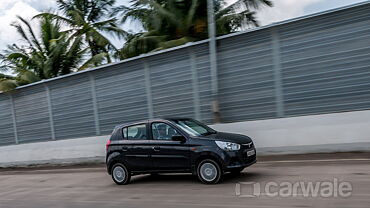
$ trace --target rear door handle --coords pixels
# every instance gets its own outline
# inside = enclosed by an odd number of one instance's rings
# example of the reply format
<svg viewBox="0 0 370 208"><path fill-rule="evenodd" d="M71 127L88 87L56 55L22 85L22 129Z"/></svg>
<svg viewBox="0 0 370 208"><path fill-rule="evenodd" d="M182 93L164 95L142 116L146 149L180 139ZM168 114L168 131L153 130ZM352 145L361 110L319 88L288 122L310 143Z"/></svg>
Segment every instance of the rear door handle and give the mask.
<svg viewBox="0 0 370 208"><path fill-rule="evenodd" d="M124 151L128 151L128 147L122 147L123 152Z"/></svg>
<svg viewBox="0 0 370 208"><path fill-rule="evenodd" d="M154 149L152 150L156 151L160 151L160 147L158 146L156 146L152 148Z"/></svg>

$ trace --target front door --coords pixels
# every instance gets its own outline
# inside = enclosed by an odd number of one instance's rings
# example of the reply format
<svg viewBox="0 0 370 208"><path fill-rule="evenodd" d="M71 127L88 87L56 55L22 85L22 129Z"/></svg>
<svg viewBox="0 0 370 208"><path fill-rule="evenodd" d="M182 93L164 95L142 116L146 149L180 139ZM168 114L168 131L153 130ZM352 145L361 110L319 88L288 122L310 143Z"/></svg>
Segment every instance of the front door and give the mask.
<svg viewBox="0 0 370 208"><path fill-rule="evenodd" d="M152 157L153 165L155 170L163 171L180 170L190 170L190 151L189 146L187 141L183 142L175 141L172 140L172 136L179 135L178 131L174 127L169 124L161 122L153 122L150 127L153 140L152 141Z"/></svg>

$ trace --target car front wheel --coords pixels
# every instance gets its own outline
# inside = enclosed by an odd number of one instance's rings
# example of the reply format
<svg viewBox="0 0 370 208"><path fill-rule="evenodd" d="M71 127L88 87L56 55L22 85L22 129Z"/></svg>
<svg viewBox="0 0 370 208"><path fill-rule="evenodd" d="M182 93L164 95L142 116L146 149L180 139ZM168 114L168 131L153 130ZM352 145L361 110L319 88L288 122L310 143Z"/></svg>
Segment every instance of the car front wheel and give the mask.
<svg viewBox="0 0 370 208"><path fill-rule="evenodd" d="M129 170L122 164L118 163L119 164L115 164L112 168L112 178L115 183L119 185L125 185L129 183L131 178L131 174Z"/></svg>
<svg viewBox="0 0 370 208"><path fill-rule="evenodd" d="M204 159L206 160L201 161L198 166L197 169L197 174L199 179L202 183L209 184L215 184L219 182L222 174L220 166L213 160L209 159Z"/></svg>

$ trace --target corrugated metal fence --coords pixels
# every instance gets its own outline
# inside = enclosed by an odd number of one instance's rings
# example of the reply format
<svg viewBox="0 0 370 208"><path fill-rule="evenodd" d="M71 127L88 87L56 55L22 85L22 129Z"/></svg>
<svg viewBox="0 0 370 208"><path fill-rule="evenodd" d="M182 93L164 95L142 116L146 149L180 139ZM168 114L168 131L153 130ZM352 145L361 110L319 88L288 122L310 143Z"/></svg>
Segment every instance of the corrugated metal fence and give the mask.
<svg viewBox="0 0 370 208"><path fill-rule="evenodd" d="M370 4L366 3L356 6L299 19L292 21L258 29L247 33L235 34L219 38L217 42L219 98L221 117L224 122L230 122L335 112L370 109ZM14 92L0 94L0 145L83 137L109 134L115 125L147 118L171 116L193 117L208 123L212 122L212 110L211 75L207 40L152 55L147 55L106 66L20 88Z"/></svg>

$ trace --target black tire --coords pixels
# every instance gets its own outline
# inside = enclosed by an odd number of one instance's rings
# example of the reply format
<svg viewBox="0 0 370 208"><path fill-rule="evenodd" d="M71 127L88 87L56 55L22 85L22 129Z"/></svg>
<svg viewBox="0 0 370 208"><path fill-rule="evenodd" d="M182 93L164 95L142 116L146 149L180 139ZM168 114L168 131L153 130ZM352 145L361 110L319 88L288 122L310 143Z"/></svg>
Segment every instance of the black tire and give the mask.
<svg viewBox="0 0 370 208"><path fill-rule="evenodd" d="M198 164L197 171L197 175L200 181L205 184L217 184L220 180L222 175L222 171L218 163L211 159L205 159Z"/></svg>
<svg viewBox="0 0 370 208"><path fill-rule="evenodd" d="M131 178L131 174L129 170L122 164L120 163L118 163L114 165L111 170L111 173L113 181L118 185L125 185L129 183Z"/></svg>

